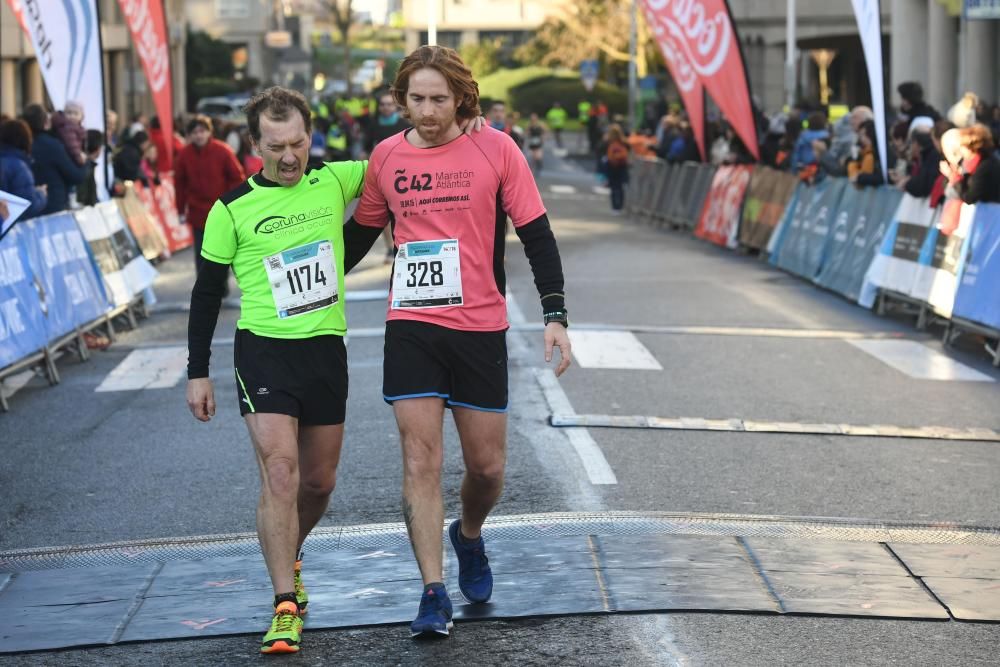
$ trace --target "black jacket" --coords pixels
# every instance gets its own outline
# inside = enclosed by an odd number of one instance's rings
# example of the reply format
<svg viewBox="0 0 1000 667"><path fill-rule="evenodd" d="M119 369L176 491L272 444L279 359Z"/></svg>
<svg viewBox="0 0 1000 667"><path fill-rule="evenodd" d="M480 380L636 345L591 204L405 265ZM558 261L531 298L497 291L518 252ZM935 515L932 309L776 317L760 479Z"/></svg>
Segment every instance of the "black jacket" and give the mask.
<svg viewBox="0 0 1000 667"><path fill-rule="evenodd" d="M941 157L932 142L930 136L925 133L914 133L913 140L919 142L922 148L919 161L918 173L909 179L905 187L905 192L915 197L920 198L929 196L938 177Z"/></svg>
<svg viewBox="0 0 1000 667"><path fill-rule="evenodd" d="M32 145L33 171L36 185L47 185L48 201L41 215L59 212L68 209L69 193L72 187L82 182L84 175L84 169L72 162L63 143L50 132L46 131L35 136Z"/></svg>
<svg viewBox="0 0 1000 667"><path fill-rule="evenodd" d="M984 156L974 173L964 175L961 181L956 187L963 201L970 204L979 203L1000 203L1000 161L994 155Z"/></svg>

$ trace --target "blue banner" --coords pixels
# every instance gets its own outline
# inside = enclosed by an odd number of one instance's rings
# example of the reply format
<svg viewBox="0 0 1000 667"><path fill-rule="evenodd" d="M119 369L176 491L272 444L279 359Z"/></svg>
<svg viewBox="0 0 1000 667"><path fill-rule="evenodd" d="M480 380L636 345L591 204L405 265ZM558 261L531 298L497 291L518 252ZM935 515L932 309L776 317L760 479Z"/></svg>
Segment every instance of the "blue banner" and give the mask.
<svg viewBox="0 0 1000 667"><path fill-rule="evenodd" d="M991 327L1000 329L1000 245L1000 204L978 204L976 208L975 216L968 242L968 251L957 292L953 311L955 316Z"/></svg>
<svg viewBox="0 0 1000 667"><path fill-rule="evenodd" d="M828 178L815 186L808 188L801 193L792 218L783 233L783 237L776 257L772 256L772 263L785 270L811 280L819 273L826 255L827 242L830 235L830 229L839 206L842 195L847 184L846 179L836 179Z"/></svg>
<svg viewBox="0 0 1000 667"><path fill-rule="evenodd" d="M26 232L26 245L30 262L41 288L46 320L45 330L48 342L73 331L76 327L92 321L108 311L111 306L105 293L101 279L87 244L72 213L61 213L25 221L22 225Z"/></svg>
<svg viewBox="0 0 1000 667"><path fill-rule="evenodd" d="M0 368L5 367L43 348L46 343L46 332L42 306L34 278L25 241L27 234L25 223L12 227L0 246Z"/></svg>

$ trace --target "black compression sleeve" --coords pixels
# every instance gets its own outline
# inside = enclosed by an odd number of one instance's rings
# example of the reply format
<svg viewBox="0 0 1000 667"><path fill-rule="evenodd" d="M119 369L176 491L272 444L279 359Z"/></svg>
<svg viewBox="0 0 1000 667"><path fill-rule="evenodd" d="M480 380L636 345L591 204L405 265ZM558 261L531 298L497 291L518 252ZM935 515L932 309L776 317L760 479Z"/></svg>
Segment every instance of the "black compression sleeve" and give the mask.
<svg viewBox="0 0 1000 667"><path fill-rule="evenodd" d="M367 254L382 232L382 228L365 226L360 224L352 217L344 224L343 233L345 250L344 265L345 274L355 267Z"/></svg>
<svg viewBox="0 0 1000 667"><path fill-rule="evenodd" d="M522 243L534 277L535 284L540 296L543 313L565 309L564 280L560 255L547 216L544 214L527 224L514 229Z"/></svg>
<svg viewBox="0 0 1000 667"><path fill-rule="evenodd" d="M203 259L191 296L191 303L188 328L188 379L209 377L209 361L211 353L211 344L228 278L229 265L218 263Z"/></svg>

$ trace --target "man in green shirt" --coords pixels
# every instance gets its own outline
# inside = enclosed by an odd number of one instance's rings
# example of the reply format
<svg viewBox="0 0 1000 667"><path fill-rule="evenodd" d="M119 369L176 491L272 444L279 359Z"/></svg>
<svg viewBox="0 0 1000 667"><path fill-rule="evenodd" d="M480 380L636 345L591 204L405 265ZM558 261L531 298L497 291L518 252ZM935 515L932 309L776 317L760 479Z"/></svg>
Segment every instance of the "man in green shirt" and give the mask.
<svg viewBox="0 0 1000 667"><path fill-rule="evenodd" d="M546 121L548 126L553 130L556 142L558 148L563 148L562 139L562 133L568 116L567 112L562 106L560 102L555 101L550 109L546 112Z"/></svg>
<svg viewBox="0 0 1000 667"><path fill-rule="evenodd" d="M253 444L262 480L256 527L275 594L273 622L262 643L262 653L297 653L308 597L301 581L299 552L307 535L324 513L334 487L342 443L347 393L347 362L345 342L343 217L346 204L361 194L367 162L308 163L312 119L306 100L297 92L274 86L255 96L245 107L251 140L265 162L262 171L219 199L207 218L202 254L204 261L192 293L189 327L188 405L196 419L209 421L217 409L208 370L211 344L228 267L232 267L242 293L241 315L237 327L234 353L239 404Z"/></svg>

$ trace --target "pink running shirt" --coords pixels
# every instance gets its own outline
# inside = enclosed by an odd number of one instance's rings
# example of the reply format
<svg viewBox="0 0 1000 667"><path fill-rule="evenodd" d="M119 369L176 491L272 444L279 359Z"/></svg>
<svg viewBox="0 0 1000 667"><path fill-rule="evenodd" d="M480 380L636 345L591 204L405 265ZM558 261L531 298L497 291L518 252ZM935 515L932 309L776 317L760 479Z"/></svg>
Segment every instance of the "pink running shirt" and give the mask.
<svg viewBox="0 0 1000 667"><path fill-rule="evenodd" d="M545 214L545 209L527 161L510 136L485 126L480 132L461 136L445 145L429 148L415 148L405 138L405 131L378 143L370 158L363 193L354 217L359 224L371 227L384 227L392 221L395 246L410 242L455 239L459 240L463 305L421 309L393 309L390 291L387 320L415 320L454 329L472 331L499 331L508 328L505 300L504 245L506 220L509 215L515 227L520 227Z"/></svg>

